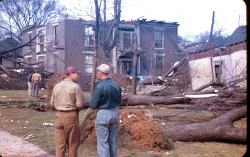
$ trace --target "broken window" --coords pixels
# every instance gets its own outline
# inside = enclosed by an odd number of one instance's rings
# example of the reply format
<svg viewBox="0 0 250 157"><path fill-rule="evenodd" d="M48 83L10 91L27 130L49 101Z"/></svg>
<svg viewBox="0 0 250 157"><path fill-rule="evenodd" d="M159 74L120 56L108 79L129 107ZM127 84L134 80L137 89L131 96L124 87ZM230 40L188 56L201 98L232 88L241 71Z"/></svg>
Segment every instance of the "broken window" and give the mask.
<svg viewBox="0 0 250 157"><path fill-rule="evenodd" d="M85 45L89 45L93 46L94 44L94 31L93 31L91 26L86 25L85 28Z"/></svg>
<svg viewBox="0 0 250 157"><path fill-rule="evenodd" d="M132 32L130 33L124 33L123 36L123 50L125 51L129 50L129 47L130 49L133 45L134 41L134 33Z"/></svg>
<svg viewBox="0 0 250 157"><path fill-rule="evenodd" d="M85 57L85 73L87 74L91 74L93 70L93 54L86 54Z"/></svg>
<svg viewBox="0 0 250 157"><path fill-rule="evenodd" d="M155 48L158 49L163 49L164 47L163 48L163 43L164 35L163 37L164 30L159 29L155 29Z"/></svg>
<svg viewBox="0 0 250 157"><path fill-rule="evenodd" d="M219 76L219 72L220 74L219 70L220 72L220 65L215 65L215 74L217 79Z"/></svg>
<svg viewBox="0 0 250 157"><path fill-rule="evenodd" d="M225 73L225 67L222 65L224 64L223 61L214 61L214 70L213 68L214 74L214 80L217 80L217 78L219 82L224 82L226 78Z"/></svg>

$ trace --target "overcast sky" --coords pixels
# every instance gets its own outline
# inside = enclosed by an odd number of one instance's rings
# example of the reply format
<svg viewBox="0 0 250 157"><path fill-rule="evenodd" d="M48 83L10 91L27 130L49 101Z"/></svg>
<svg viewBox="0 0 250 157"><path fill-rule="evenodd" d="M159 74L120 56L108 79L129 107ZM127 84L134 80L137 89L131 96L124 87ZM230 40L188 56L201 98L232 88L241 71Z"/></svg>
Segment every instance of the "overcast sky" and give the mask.
<svg viewBox="0 0 250 157"><path fill-rule="evenodd" d="M181 25L178 28L178 35L187 38L191 38L191 36L200 34L202 32L206 31L210 31L211 27L213 10L215 13L215 17L214 30L217 31L223 28L222 34L227 35L232 34L235 29L240 25L246 25L246 8L245 4L243 0L122 0L122 7L121 20L134 20L142 17L148 20L156 20L168 22L177 22ZM76 6L84 5L85 6L89 5L89 1L94 1L92 0L60 0L64 5L65 3L67 7L72 8ZM80 5L76 2L81 2Z"/></svg>

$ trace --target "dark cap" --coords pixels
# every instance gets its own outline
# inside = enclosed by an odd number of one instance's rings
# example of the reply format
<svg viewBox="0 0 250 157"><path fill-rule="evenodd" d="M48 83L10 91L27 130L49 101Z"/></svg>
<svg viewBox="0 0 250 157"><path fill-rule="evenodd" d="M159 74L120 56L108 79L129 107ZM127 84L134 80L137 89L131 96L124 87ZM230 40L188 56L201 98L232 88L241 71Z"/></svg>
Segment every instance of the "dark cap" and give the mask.
<svg viewBox="0 0 250 157"><path fill-rule="evenodd" d="M76 67L70 66L72 67L68 67L65 71L65 74L74 73L80 73L80 71L78 71Z"/></svg>

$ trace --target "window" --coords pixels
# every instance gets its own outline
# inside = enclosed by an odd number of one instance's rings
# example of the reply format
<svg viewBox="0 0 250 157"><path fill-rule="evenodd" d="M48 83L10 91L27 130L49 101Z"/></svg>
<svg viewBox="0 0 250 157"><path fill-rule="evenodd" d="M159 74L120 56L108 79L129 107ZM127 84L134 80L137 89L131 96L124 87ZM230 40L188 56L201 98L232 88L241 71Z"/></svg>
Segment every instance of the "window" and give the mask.
<svg viewBox="0 0 250 157"><path fill-rule="evenodd" d="M131 47L133 46L134 40L134 33L129 33L131 34L123 34L123 36L124 42L123 40L124 47L124 51L126 51Z"/></svg>
<svg viewBox="0 0 250 157"><path fill-rule="evenodd" d="M120 44L120 50L127 51L134 45L134 32L122 31L121 32L121 38L119 37L120 39L118 40Z"/></svg>
<svg viewBox="0 0 250 157"><path fill-rule="evenodd" d="M85 73L88 74L92 74L93 68L93 54L85 54Z"/></svg>
<svg viewBox="0 0 250 157"><path fill-rule="evenodd" d="M39 32L40 36L42 34L44 34L44 30L40 30Z"/></svg>
<svg viewBox="0 0 250 157"><path fill-rule="evenodd" d="M164 70L164 60L165 54L164 54L157 52L155 55L155 69L157 74L161 74Z"/></svg>
<svg viewBox="0 0 250 157"><path fill-rule="evenodd" d="M31 41L32 37L30 32L28 35L29 35L29 41ZM31 44L28 48L29 51L31 51Z"/></svg>
<svg viewBox="0 0 250 157"><path fill-rule="evenodd" d="M162 56L156 56L156 69L161 70L163 69L163 61Z"/></svg>
<svg viewBox="0 0 250 157"><path fill-rule="evenodd" d="M58 46L58 26L56 25L57 26L53 26L54 38L53 45L54 47Z"/></svg>
<svg viewBox="0 0 250 157"><path fill-rule="evenodd" d="M45 55L40 56L39 54L37 57L38 62L45 62Z"/></svg>
<svg viewBox="0 0 250 157"><path fill-rule="evenodd" d="M37 31L39 35L37 38L37 42L38 44L36 48L37 49L37 53L41 52L45 52L45 43L44 45L45 41L45 30L43 27L42 29L38 29Z"/></svg>
<svg viewBox="0 0 250 157"><path fill-rule="evenodd" d="M155 29L155 49L163 49L164 47L163 48L164 43L163 45L164 41L163 43L164 39L164 35L162 34L164 34L164 30L159 29Z"/></svg>
<svg viewBox="0 0 250 157"><path fill-rule="evenodd" d="M40 49L39 48L40 51L38 52L44 52L44 45L40 43L44 43L44 35L40 35L39 37L39 41L40 45L39 43Z"/></svg>
<svg viewBox="0 0 250 157"><path fill-rule="evenodd" d="M44 55L37 55L37 60L38 64L40 61L43 68L45 65L46 60L46 56Z"/></svg>
<svg viewBox="0 0 250 157"><path fill-rule="evenodd" d="M220 65L215 65L215 78L218 78L219 77L220 69Z"/></svg>
<svg viewBox="0 0 250 157"><path fill-rule="evenodd" d="M214 73L214 80L217 80L217 78L219 82L224 82L226 80L225 71L225 67L223 66L224 62L225 61L214 61L213 65L214 67L213 71Z"/></svg>
<svg viewBox="0 0 250 157"><path fill-rule="evenodd" d="M55 26L53 27L54 31L54 40L57 40L58 32L58 26Z"/></svg>
<svg viewBox="0 0 250 157"><path fill-rule="evenodd" d="M94 44L94 31L93 31L91 26L86 25L85 28L85 45L89 46L89 45L93 46Z"/></svg>

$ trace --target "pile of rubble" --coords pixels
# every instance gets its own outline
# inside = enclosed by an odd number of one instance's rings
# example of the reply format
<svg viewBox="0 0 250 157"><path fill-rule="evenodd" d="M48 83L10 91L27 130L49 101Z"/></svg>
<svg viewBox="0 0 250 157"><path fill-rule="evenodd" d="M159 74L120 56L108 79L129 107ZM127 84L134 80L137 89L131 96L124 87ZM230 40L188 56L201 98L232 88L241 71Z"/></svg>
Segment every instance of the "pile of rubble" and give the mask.
<svg viewBox="0 0 250 157"><path fill-rule="evenodd" d="M29 70L25 69L7 69L0 65L0 89L7 90L27 90L28 86L27 84L28 80ZM50 74L45 72L41 72L42 78L42 80L39 86L41 87L39 88L45 88L45 84L47 79L52 75Z"/></svg>

